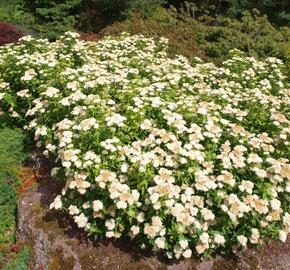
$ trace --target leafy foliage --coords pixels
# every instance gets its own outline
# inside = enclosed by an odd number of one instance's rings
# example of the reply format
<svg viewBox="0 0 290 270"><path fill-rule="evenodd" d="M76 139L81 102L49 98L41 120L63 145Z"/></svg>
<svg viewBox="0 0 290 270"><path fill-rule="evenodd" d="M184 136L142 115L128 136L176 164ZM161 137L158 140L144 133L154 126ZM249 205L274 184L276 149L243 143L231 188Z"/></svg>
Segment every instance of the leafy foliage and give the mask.
<svg viewBox="0 0 290 270"><path fill-rule="evenodd" d="M31 34L33 33L31 28L34 23L35 19L34 18L30 13L25 10L24 5L24 0L0 0L0 22L5 22L10 23L17 26L17 30L18 28L22 33L27 34Z"/></svg>
<svg viewBox="0 0 290 270"><path fill-rule="evenodd" d="M156 40L139 35L131 36L125 33L116 38L109 37L95 43L81 41L78 34L69 32L53 43L27 36L22 38L19 44L0 48L1 67L0 100L2 108L11 107L1 114L8 121L22 120L25 129L33 133L37 146L45 149L42 153L55 159L56 165L50 174L65 181L61 194L57 195L50 207L68 212L79 227L97 237L118 238L122 236L129 237L139 245L165 251L169 258L191 257L193 253L204 256L214 253L262 243L264 238L277 238L285 242L290 231L289 197L290 187L290 139L289 86L282 71L283 64L280 59L269 57L262 61L247 56L239 50L231 50L227 59L218 66L195 57L191 61L180 55L170 59L167 54L167 38Z"/></svg>
<svg viewBox="0 0 290 270"><path fill-rule="evenodd" d="M153 36L164 36L169 39L170 51L172 55L177 54L181 54L191 58L197 56L205 59L212 59L217 63L221 63L225 58L229 49L236 48L242 50L251 56L260 57L274 56L278 57L284 61L286 65L286 70L290 76L290 29L287 27L276 28L268 21L266 16L263 16L258 13L244 13L240 20L222 17L215 18L208 16L203 16L193 19L191 10L184 10L180 13L175 9L167 10L159 7L151 17L145 19L137 14L132 18L121 22L117 22L106 28L100 33L104 36L109 35L118 35L120 32L125 31L134 34L142 34L148 37Z"/></svg>
<svg viewBox="0 0 290 270"><path fill-rule="evenodd" d="M195 39L197 27L194 27L196 21L192 19L192 25L188 25L186 21L179 19L179 14L173 9L169 12L165 9L159 7L150 17L146 18L142 17L139 13L135 13L131 18L120 22L116 22L112 25L107 27L99 33L102 36L118 35L123 32L127 32L131 34L141 34L147 37L151 37L158 38L163 36L169 39L169 52L171 56L178 54L184 55L190 59L194 58L196 56L206 60L205 53L200 49Z"/></svg>
<svg viewBox="0 0 290 270"><path fill-rule="evenodd" d="M120 21L129 17L131 17L134 12L137 12L143 16L141 17L149 17L158 6L167 1L163 0L86 0L82 1L81 16L80 15L79 26L81 30L88 31L92 31L97 32L116 21Z"/></svg>
<svg viewBox="0 0 290 270"><path fill-rule="evenodd" d="M229 49L236 48L244 51L253 56L258 57L276 56L283 60L289 68L290 67L289 56L290 32L290 28L284 27L280 28L276 28L267 20L266 16L262 16L258 14L252 14L248 12L245 12L240 20L224 18L213 19L213 18L204 16L199 19L203 27L204 35L198 35L197 41L200 47L205 51L206 55L219 61L223 60L226 53Z"/></svg>
<svg viewBox="0 0 290 270"><path fill-rule="evenodd" d="M214 18L222 16L227 18L238 19L244 16L244 12L251 12L254 8L259 10L263 14L267 14L271 21L285 25L289 24L289 3L284 0L275 1L269 0L250 1L248 0L239 1L235 0L211 0L207 1L191 0L192 1L168 0L67 0L63 1L57 0L48 1L42 0L18 0L14 1L10 0L0 0L0 21L10 22L19 26L24 33L27 33L27 28L31 29L36 35L53 40L66 31L76 28L83 31L92 31L97 32L114 22L132 18L134 13L138 13L140 18L150 18L161 6L169 8L172 5L182 12L187 11L194 19L207 14Z"/></svg>
<svg viewBox="0 0 290 270"><path fill-rule="evenodd" d="M184 7L188 2L194 8L197 14L201 15L207 13L213 16L225 16L233 18L240 18L245 11L251 11L255 9L268 16L271 21L282 25L286 25L290 26L290 22L289 18L290 14L290 2L286 0L259 0L255 1L249 0L209 0L205 1L201 0L172 0L168 2L178 7Z"/></svg>
<svg viewBox="0 0 290 270"><path fill-rule="evenodd" d="M63 1L57 0L50 1L42 0L24 0L24 8L30 12L34 16L35 22L32 26L39 36L44 37L50 39L54 39L58 36L66 31L73 29L76 24L77 16L81 4L81 0L67 0Z"/></svg>

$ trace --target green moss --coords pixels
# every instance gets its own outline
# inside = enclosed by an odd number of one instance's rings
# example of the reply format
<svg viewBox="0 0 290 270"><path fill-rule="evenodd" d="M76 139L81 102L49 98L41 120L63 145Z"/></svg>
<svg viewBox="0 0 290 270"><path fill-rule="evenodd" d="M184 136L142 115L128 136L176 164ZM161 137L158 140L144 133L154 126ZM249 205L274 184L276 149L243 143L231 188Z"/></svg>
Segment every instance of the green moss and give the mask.
<svg viewBox="0 0 290 270"><path fill-rule="evenodd" d="M86 251L78 253L78 257L79 261L82 268L83 269L89 269L93 268L90 266L95 265L93 266L102 264L101 263L98 258L98 256L88 256L88 255Z"/></svg>
<svg viewBox="0 0 290 270"><path fill-rule="evenodd" d="M219 259L215 261L212 269L215 270L234 270L238 269L237 265L235 264L237 263L235 263L229 259L227 260L223 259Z"/></svg>
<svg viewBox="0 0 290 270"><path fill-rule="evenodd" d="M139 264L131 266L130 265L126 266L125 266L122 268L119 269L124 270L139 270L141 269L144 270L142 269L146 270L150 270L153 268L151 267L147 264L145 264L139 263ZM161 270L159 267L158 270ZM108 266L108 270L110 269Z"/></svg>
<svg viewBox="0 0 290 270"><path fill-rule="evenodd" d="M48 267L49 270L64 270L62 269L68 270L72 270L74 266L74 259L72 256L66 257L64 256L62 248L59 248L53 252L49 254L50 260Z"/></svg>
<svg viewBox="0 0 290 270"><path fill-rule="evenodd" d="M31 213L35 217L34 222L35 229L36 228L42 229L45 232L48 237L48 241L53 241L55 236L58 235L63 235L64 233L63 229L61 228L60 228L57 217L60 214L55 215L46 208L44 208L39 204L35 204L37 205L32 206L31 211L30 209Z"/></svg>
<svg viewBox="0 0 290 270"><path fill-rule="evenodd" d="M72 240L65 240L65 244L69 246L74 244L74 241Z"/></svg>
<svg viewBox="0 0 290 270"><path fill-rule="evenodd" d="M3 270L27 270L28 268L28 264L30 257L30 251L28 246L26 244L19 253L15 253L12 258L10 262L3 267Z"/></svg>

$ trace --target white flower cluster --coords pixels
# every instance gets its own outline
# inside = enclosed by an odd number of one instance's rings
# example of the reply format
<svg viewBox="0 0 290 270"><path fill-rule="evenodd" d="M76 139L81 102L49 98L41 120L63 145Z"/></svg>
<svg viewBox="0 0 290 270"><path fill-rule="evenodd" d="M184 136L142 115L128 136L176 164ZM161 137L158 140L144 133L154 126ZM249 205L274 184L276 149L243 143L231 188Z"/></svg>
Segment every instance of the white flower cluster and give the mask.
<svg viewBox="0 0 290 270"><path fill-rule="evenodd" d="M169 258L190 257L194 254L205 255L237 245L244 247L262 242L265 237L273 236L285 242L290 229L289 199L290 187L290 89L280 69L281 61L274 58L258 61L235 50L230 52L231 56L221 67L199 61L192 65L185 57L168 58L166 52L167 42L164 38L158 41L140 36L123 35L118 38L106 38L96 43L80 41L76 33L68 33L53 43L26 37L14 46L10 45L0 48L0 101L2 113L6 118L11 116L25 123L25 129L33 131L37 145L45 147L45 154L55 158L56 166L51 173L53 177L63 177L65 182L62 191L51 204L51 208L66 210L78 225L90 233L113 238L127 236L141 245L164 251ZM19 78L6 79L12 70Z"/></svg>

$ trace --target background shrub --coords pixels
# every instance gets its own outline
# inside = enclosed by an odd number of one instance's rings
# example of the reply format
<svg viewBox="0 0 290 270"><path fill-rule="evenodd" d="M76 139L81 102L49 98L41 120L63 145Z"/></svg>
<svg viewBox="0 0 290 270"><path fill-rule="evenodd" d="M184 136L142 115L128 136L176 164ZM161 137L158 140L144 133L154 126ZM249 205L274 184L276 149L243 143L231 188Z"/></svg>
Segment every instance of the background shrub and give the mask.
<svg viewBox="0 0 290 270"><path fill-rule="evenodd" d="M24 9L24 0L0 0L0 22L5 22L10 23L16 26L19 31L25 34L34 34L32 30L32 26L34 25L35 18L28 11Z"/></svg>
<svg viewBox="0 0 290 270"><path fill-rule="evenodd" d="M256 11L251 13L246 11L240 19L234 19L220 16L215 18L205 15L194 19L192 16L192 11L183 9L179 12L173 8L170 9L158 8L151 17L145 18L136 13L131 19L125 20L121 22L117 22L112 25L107 27L101 32L101 36L112 35L117 35L124 31L134 34L141 33L146 36L163 36L169 39L169 43L170 47L169 51L172 55L177 54L185 55L191 59L196 56L198 56L205 60L213 59L216 63L220 63L225 60L225 56L230 49L235 48L239 49L245 52L249 55L261 58L269 56L275 56L283 60L287 66L287 70L289 76L290 59L289 55L290 39L290 31L288 27L274 27L265 16Z"/></svg>
<svg viewBox="0 0 290 270"><path fill-rule="evenodd" d="M147 37L154 37L156 38L161 36L165 37L169 39L169 54L172 56L176 54L181 54L189 58L192 58L196 56L200 57L204 60L206 58L204 53L200 50L197 43L194 38L194 28L190 27L186 27L186 22L182 21L177 18L177 13L172 12L168 12L162 8L157 9L152 16L148 18L144 18L140 13L135 13L131 18L121 22L117 22L101 31L100 34L102 36L113 35L118 35L123 32L127 32L133 34L142 34Z"/></svg>
<svg viewBox="0 0 290 270"><path fill-rule="evenodd" d="M202 31L198 33L198 39L196 39L199 45L208 57L212 58L217 62L224 60L225 53L234 47L245 52L249 55L262 58L260 57L274 56L279 58L285 62L289 68L289 54L290 29L286 27L276 28L270 23L266 16L253 12L254 13L245 12L240 20L228 18L220 17L216 19L206 16L199 18Z"/></svg>
<svg viewBox="0 0 290 270"><path fill-rule="evenodd" d="M14 24L20 27L21 32L26 33L32 33L39 36L53 40L66 31L76 29L86 32L98 32L104 28L116 22L118 22L136 17L135 12L140 17L144 19L156 19L156 12L160 11L160 7L165 7L169 13L171 5L178 10L179 15L187 13L191 19L196 19L205 15L210 16L215 20L226 20L229 18L232 20L242 20L246 11L251 11L254 9L260 10L261 14L267 15L271 23L283 25L289 25L290 19L290 2L285 0L260 0L256 1L244 0L210 0L206 1L196 0L94 0L53 0L49 1L41 0L0 0L0 21L9 22ZM184 31L189 32L188 28L193 26L191 22L190 25L184 25ZM163 32L164 24L159 31ZM184 18L178 18L179 20L184 21Z"/></svg>
<svg viewBox="0 0 290 270"><path fill-rule="evenodd" d="M77 20L81 2L81 0L67 0L63 1L59 0L48 1L44 0L24 0L24 8L30 12L33 16L35 18L35 22L32 27L38 34L39 36L50 39L54 39L61 34L69 30L73 29L75 25Z"/></svg>
<svg viewBox="0 0 290 270"><path fill-rule="evenodd" d="M120 21L124 19L129 18L133 15L133 13L137 12L144 17L148 17L151 16L155 9L168 1L165 0L82 0L81 14L79 24L80 29L84 31L99 31L105 27L112 24L116 21Z"/></svg>
<svg viewBox="0 0 290 270"><path fill-rule="evenodd" d="M195 9L196 13L200 15L206 13L210 14L211 16L215 16L220 15L227 16L233 18L238 18L242 17L245 11L250 11L254 9L258 9L261 13L265 14L269 17L271 21L281 25L290 25L290 2L286 0L259 0L255 1L249 0L206 0L208 1L200 0L168 0L167 3L179 8L184 7L186 2L191 4Z"/></svg>
<svg viewBox="0 0 290 270"><path fill-rule="evenodd" d="M0 46L10 43L13 43L18 41L18 40L22 35L15 27L9 24L5 23L0 23Z"/></svg>

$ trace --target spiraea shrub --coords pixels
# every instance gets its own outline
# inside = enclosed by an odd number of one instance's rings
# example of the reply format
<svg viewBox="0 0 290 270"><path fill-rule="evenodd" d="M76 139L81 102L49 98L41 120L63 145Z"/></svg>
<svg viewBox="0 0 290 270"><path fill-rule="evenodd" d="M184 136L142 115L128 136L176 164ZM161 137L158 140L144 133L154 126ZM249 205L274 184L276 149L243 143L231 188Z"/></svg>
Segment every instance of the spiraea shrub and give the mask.
<svg viewBox="0 0 290 270"><path fill-rule="evenodd" d="M28 37L23 37L18 45L0 48L1 109L3 121L18 121L27 130L34 133L36 145L44 148L44 154L55 158L55 166L51 172L52 176L64 182L63 190L51 204L51 208L60 209L71 215L76 224L90 235L112 238L127 237L142 247L149 247L156 251L164 251L169 258L190 257L194 254L203 255L259 244L270 238L285 241L290 230L289 199L290 185L289 141L290 137L290 96L289 87L281 70L283 63L272 57L259 61L236 50L230 51L228 59L219 67L211 63L204 63L196 57L191 63L183 55L171 59L167 54L167 40L163 38L156 40L139 35L131 36L124 34L116 38L108 37L96 43L80 41L76 33L68 33L53 43Z"/></svg>

